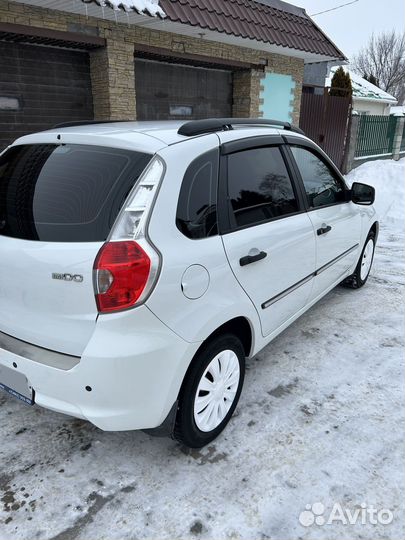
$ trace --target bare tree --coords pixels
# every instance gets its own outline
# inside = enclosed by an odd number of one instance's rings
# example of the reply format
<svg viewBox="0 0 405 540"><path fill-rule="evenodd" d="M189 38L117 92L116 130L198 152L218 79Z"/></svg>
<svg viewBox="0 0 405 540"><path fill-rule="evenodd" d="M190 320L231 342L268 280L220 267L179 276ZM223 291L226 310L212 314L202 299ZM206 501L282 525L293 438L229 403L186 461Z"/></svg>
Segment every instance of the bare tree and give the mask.
<svg viewBox="0 0 405 540"><path fill-rule="evenodd" d="M376 36L373 34L369 40L368 44L355 57L352 65L355 71L361 75L373 76L378 82L379 87L385 91L395 96L402 105L405 97L405 34L398 34L394 31L391 32L384 32Z"/></svg>

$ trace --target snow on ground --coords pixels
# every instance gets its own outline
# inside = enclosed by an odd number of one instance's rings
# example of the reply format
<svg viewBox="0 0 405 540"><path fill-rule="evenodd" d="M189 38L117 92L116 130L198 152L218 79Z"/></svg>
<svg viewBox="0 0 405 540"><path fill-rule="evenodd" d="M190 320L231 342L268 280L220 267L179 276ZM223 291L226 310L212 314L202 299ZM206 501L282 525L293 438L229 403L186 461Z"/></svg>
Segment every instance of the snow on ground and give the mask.
<svg viewBox="0 0 405 540"><path fill-rule="evenodd" d="M398 539L405 537L403 508L404 494L403 460L404 430L403 302L404 274L404 202L405 160L367 163L351 173L348 180L367 181L378 186L377 203L383 219L375 263L367 286L357 291L338 287L249 362L245 384L237 413L222 436L203 450L188 451L169 439L154 439L141 432L105 433L82 421L23 404L6 395L0 395L0 539L98 540L103 539L230 539L234 538L283 540ZM353 512L364 504L393 511L391 525L356 524L300 525L299 516L307 504L322 502L327 517L334 503Z"/></svg>
<svg viewBox="0 0 405 540"><path fill-rule="evenodd" d="M356 182L363 182L373 185L376 189L376 197L375 206L379 215L379 219L382 227L393 229L398 229L403 232L404 223L405 195L405 158L398 161L384 160L370 161L351 171L347 178L349 184ZM395 191L393 191L393 185L395 185Z"/></svg>

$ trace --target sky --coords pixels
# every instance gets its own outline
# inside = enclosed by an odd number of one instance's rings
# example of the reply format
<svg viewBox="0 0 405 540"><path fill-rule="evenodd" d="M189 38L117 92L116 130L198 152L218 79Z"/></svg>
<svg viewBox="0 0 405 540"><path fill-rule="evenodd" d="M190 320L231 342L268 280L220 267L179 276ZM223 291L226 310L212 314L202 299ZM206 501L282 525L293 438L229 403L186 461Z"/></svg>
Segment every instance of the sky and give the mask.
<svg viewBox="0 0 405 540"><path fill-rule="evenodd" d="M350 60L367 42L373 31L376 34L382 31L388 31L395 29L400 32L404 32L405 22L405 0L358 0L358 2L324 14L313 17L314 20L321 28L335 43ZM286 0L290 3L305 8L308 14L310 15L341 5L351 0Z"/></svg>

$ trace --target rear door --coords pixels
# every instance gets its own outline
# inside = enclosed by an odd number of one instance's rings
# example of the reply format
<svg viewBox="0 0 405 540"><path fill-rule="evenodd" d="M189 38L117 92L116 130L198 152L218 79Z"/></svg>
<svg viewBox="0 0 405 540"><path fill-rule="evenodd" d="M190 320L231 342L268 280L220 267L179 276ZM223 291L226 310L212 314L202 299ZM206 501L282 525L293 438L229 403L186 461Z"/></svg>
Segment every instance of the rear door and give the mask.
<svg viewBox="0 0 405 540"><path fill-rule="evenodd" d="M27 342L68 354L81 355L93 331L97 316L92 274L93 265L97 252L107 237L121 205L150 158L147 154L125 150L86 145L64 144L36 144L15 146L0 156L0 331Z"/></svg>
<svg viewBox="0 0 405 540"><path fill-rule="evenodd" d="M223 243L230 264L235 276L255 306L261 321L263 335L266 336L276 330L306 305L311 293L315 260L315 240L313 227L290 175L283 153L282 147L278 145L269 145L231 152L223 158L221 180L224 185L222 200L226 201L222 212L227 218L221 226L223 233Z"/></svg>
<svg viewBox="0 0 405 540"><path fill-rule="evenodd" d="M316 298L327 289L344 278L349 268L353 266L359 255L359 245L361 230L361 220L358 208L349 200L348 191L343 180L328 160L314 148L309 146L302 146L298 143L290 146L291 152L297 168L298 174L302 181L301 185L308 204L308 215L313 225L316 235L316 274L311 299Z"/></svg>

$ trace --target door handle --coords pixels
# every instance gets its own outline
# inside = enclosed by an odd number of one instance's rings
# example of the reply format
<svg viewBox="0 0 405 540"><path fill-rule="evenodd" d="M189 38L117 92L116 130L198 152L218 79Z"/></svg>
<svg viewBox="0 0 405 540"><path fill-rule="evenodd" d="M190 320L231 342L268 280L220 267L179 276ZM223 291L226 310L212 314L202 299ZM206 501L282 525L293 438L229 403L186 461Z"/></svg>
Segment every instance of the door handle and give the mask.
<svg viewBox="0 0 405 540"><path fill-rule="evenodd" d="M318 236L321 235L325 234L331 231L333 227L324 225L316 231Z"/></svg>
<svg viewBox="0 0 405 540"><path fill-rule="evenodd" d="M249 251L249 254L241 258L239 262L241 267L261 260L267 257L267 253L263 251L259 251L258 249L254 248Z"/></svg>

